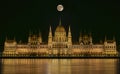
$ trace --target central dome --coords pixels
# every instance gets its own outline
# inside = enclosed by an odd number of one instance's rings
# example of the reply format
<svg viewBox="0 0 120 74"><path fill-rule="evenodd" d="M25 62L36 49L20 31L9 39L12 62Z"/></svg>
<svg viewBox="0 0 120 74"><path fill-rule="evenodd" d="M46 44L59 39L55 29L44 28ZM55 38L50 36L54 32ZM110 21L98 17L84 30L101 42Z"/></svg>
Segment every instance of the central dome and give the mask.
<svg viewBox="0 0 120 74"><path fill-rule="evenodd" d="M65 28L61 25L58 25L55 32L65 32Z"/></svg>

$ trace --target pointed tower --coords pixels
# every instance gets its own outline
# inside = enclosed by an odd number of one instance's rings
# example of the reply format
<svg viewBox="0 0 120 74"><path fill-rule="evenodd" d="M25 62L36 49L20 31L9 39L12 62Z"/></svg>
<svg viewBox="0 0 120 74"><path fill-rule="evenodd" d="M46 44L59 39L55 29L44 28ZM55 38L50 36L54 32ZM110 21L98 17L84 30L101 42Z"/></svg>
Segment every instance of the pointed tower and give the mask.
<svg viewBox="0 0 120 74"><path fill-rule="evenodd" d="M92 43L92 36L91 31L89 35L90 43L91 45Z"/></svg>
<svg viewBox="0 0 120 74"><path fill-rule="evenodd" d="M52 44L52 32L51 27L50 25L49 31L48 42L48 46L50 46L51 48Z"/></svg>
<svg viewBox="0 0 120 74"><path fill-rule="evenodd" d="M107 43L107 38L105 34L105 36L104 45L108 44Z"/></svg>
<svg viewBox="0 0 120 74"><path fill-rule="evenodd" d="M82 43L82 33L80 31L79 42L80 43Z"/></svg>
<svg viewBox="0 0 120 74"><path fill-rule="evenodd" d="M71 46L72 44L72 39L70 27L69 25L68 36L68 46Z"/></svg>
<svg viewBox="0 0 120 74"><path fill-rule="evenodd" d="M8 39L6 35L5 43L4 41L4 46L8 45L7 44Z"/></svg>
<svg viewBox="0 0 120 74"><path fill-rule="evenodd" d="M13 43L16 45L17 44L15 36L14 35Z"/></svg>
<svg viewBox="0 0 120 74"><path fill-rule="evenodd" d="M31 36L32 34L30 30L28 40L28 43L32 42L31 41Z"/></svg>
<svg viewBox="0 0 120 74"><path fill-rule="evenodd" d="M42 39L41 32L39 30L38 41L39 44L42 43Z"/></svg>
<svg viewBox="0 0 120 74"><path fill-rule="evenodd" d="M113 41L116 46L116 40L114 35L113 37Z"/></svg>

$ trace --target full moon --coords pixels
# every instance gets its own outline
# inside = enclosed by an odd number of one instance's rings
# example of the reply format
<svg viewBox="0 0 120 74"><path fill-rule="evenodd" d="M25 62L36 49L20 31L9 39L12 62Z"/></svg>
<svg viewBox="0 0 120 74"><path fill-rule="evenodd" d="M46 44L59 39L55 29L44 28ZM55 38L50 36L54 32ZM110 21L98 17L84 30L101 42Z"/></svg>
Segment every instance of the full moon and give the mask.
<svg viewBox="0 0 120 74"><path fill-rule="evenodd" d="M58 11L63 11L64 8L63 5L58 5L57 8Z"/></svg>

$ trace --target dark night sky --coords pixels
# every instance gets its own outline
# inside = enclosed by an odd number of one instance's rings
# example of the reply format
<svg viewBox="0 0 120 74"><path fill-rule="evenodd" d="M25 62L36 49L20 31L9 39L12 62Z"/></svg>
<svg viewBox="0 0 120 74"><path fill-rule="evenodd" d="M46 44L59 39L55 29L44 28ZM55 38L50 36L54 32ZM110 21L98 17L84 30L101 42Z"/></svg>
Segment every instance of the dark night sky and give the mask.
<svg viewBox="0 0 120 74"><path fill-rule="evenodd" d="M21 40L24 42L26 42L30 30L35 32L35 33L39 31L39 29L42 33L43 41L45 41L47 42L49 26L51 25L54 31L58 24L61 17L62 21L62 25L67 29L68 25L71 25L72 34L73 38L73 41L77 41L79 34L80 31L86 29L86 31L91 31L93 35L93 40L97 42L98 41L101 39L103 40L105 33L108 37L109 35L108 39L112 39L112 37L114 34L119 42L120 38L120 33L119 29L120 19L120 4L118 1L112 0L6 0L8 1L5 0L1 1L0 2L0 44L3 44L3 40L4 41L6 36L10 39L14 39L12 38L16 37L17 41ZM58 12L56 8L58 4L63 4L64 8L65 8L62 12Z"/></svg>

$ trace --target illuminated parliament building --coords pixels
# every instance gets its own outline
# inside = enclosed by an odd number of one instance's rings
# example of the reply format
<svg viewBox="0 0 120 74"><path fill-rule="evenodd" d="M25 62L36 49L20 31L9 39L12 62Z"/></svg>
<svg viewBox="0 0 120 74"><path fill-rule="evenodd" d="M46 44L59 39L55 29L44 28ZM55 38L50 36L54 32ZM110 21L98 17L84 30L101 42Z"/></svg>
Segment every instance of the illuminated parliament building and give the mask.
<svg viewBox="0 0 120 74"><path fill-rule="evenodd" d="M97 44L95 44L91 41L93 40L92 37L91 33L89 34L84 34L80 33L79 40L77 43L77 44L72 42L72 38L71 29L69 25L67 33L65 29L62 25L60 20L59 24L56 29L54 33L50 25L48 36L48 41L49 42L45 43L42 41L42 37L40 33L38 34L40 35L35 35L29 34L28 41L26 44L24 43L17 42L16 40L10 40L6 39L4 43L4 49L3 53L4 57L6 55L33 55L40 56L38 55L42 56L44 55L51 56L55 55L56 56L66 56L64 55L71 56L77 56L92 55L90 56L94 55L98 55L97 54L101 55L102 53L103 57L105 55L114 55L118 54L118 51L117 50L115 38L112 39L114 40L107 40L106 36L105 39L103 43Z"/></svg>

